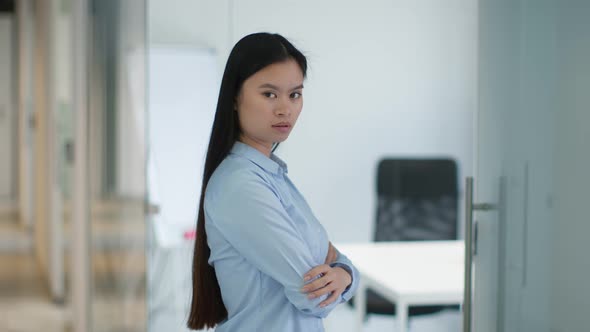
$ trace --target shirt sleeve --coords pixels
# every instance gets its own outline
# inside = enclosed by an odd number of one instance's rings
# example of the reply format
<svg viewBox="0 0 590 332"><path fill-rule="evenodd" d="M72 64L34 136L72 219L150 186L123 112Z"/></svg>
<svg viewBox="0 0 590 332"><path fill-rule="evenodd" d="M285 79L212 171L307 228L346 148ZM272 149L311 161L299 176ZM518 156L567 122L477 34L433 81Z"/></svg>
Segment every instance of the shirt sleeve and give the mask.
<svg viewBox="0 0 590 332"><path fill-rule="evenodd" d="M327 294L315 299L308 299L307 294L300 292L304 284L303 278L304 274L314 267L324 263L315 261L308 246L298 231L272 187L261 178L243 175L234 177L230 180L231 185L220 192L212 195L206 194L204 208L208 221L222 233L230 244L250 263L264 273L283 285L286 298L301 312L318 317L324 318L341 301L335 301L322 309L319 304L329 296Z"/></svg>
<svg viewBox="0 0 590 332"><path fill-rule="evenodd" d="M357 269L347 257L335 248L337 255L337 260L330 264L331 267L340 267L347 271L351 276L352 281L345 291L341 294L340 299L341 302L345 302L351 299L358 287L360 275Z"/></svg>

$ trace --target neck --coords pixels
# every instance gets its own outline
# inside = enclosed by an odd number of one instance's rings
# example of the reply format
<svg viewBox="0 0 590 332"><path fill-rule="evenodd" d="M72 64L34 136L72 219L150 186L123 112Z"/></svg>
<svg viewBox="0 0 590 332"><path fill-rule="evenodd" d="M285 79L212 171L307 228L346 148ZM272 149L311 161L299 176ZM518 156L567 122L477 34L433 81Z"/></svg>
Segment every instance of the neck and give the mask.
<svg viewBox="0 0 590 332"><path fill-rule="evenodd" d="M267 144L261 143L253 139L251 139L242 135L240 135L239 141L250 146L254 148L265 155L266 156L270 158L272 147L272 145L268 146Z"/></svg>

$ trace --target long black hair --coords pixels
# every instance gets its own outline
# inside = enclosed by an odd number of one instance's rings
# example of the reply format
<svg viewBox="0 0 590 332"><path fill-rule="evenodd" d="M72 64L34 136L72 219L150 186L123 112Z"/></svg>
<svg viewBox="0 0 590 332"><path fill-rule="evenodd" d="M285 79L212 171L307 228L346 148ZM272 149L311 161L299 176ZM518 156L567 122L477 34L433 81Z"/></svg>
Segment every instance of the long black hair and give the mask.
<svg viewBox="0 0 590 332"><path fill-rule="evenodd" d="M208 182L213 173L230 151L240 134L238 114L235 110L236 99L244 81L257 72L269 65L290 60L296 61L305 77L307 70L307 61L304 55L298 50L285 38L279 34L261 33L254 33L244 37L236 43L230 54L224 71L213 125L205 162L200 201L197 218L196 240L194 249L192 279L193 286L191 306L187 324L188 328L196 330L213 327L227 318L227 311L223 302L214 268L208 264L210 253L205 230L204 203L204 196Z"/></svg>

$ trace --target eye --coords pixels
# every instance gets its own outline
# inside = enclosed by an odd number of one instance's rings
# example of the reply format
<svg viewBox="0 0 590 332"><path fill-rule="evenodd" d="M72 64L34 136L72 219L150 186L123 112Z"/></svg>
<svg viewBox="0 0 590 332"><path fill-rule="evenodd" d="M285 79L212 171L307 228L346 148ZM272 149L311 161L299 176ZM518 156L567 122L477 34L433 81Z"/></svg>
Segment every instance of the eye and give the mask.
<svg viewBox="0 0 590 332"><path fill-rule="evenodd" d="M268 98L277 98L277 95L275 93L271 92L263 92L263 95Z"/></svg>
<svg viewBox="0 0 590 332"><path fill-rule="evenodd" d="M292 93L291 93L290 97L293 99L297 99L301 97L302 97L302 93L300 92L294 92Z"/></svg>

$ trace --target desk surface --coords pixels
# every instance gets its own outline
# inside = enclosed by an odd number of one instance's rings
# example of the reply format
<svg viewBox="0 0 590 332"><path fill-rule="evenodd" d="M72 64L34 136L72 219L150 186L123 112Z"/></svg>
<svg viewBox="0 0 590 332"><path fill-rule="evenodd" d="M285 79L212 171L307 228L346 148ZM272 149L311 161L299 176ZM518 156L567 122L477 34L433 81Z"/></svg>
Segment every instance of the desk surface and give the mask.
<svg viewBox="0 0 590 332"><path fill-rule="evenodd" d="M462 302L464 282L464 241L417 241L415 242L386 242L336 245L338 249L348 257L358 269L366 285L394 302L402 301L408 304L457 304Z"/></svg>

